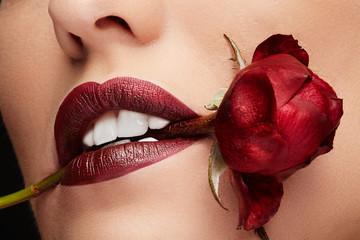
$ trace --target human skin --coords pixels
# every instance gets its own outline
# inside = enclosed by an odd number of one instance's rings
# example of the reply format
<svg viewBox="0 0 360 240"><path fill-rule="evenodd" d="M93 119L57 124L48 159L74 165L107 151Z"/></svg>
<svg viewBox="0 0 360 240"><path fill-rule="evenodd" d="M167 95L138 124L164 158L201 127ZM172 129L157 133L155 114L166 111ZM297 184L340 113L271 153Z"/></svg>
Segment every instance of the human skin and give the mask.
<svg viewBox="0 0 360 240"><path fill-rule="evenodd" d="M336 134L333 151L316 159L310 166L298 172L284 183L284 195L279 211L265 227L271 239L357 239L360 234L360 194L360 166L358 162L360 138L359 86L357 82L360 74L360 22L358 17L360 1L298 1L294 0L268 1L217 1L201 0L197 1L93 0L80 1L66 0L2 0L0 11L0 109L14 148L27 186L58 170L59 166L55 147L54 124L57 111L65 96L75 87L88 81L103 82L115 76L132 76L142 78L163 87L200 115L209 113L204 107L220 87L227 87L236 73L235 64L229 60L233 52L223 37L224 32L237 43L246 61L251 62L252 53L259 43L274 33L292 34L309 53L311 69L330 84L344 101L344 115ZM79 186L59 186L30 201L43 239L245 239L258 239L252 232L237 229L237 201L229 183L226 172L221 179L220 194L228 211L223 210L212 197L207 178L208 156L213 139L203 139L183 151L155 164L122 177L99 183ZM84 52L60 37L58 43L53 26L80 36L85 46ZM130 31L116 24L95 27L95 21L107 16L118 16L130 25ZM75 62L71 57L80 59Z"/></svg>

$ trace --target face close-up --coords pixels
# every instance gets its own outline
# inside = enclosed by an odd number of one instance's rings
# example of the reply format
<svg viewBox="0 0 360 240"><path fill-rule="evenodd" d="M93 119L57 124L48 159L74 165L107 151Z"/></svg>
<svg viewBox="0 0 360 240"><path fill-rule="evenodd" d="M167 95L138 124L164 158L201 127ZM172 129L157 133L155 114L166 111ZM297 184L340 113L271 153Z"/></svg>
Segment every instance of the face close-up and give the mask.
<svg viewBox="0 0 360 240"><path fill-rule="evenodd" d="M212 0L185 1L135 0L2 0L0 4L0 112L11 139L26 187L57 171L83 152L119 138L125 139L144 134L148 128L161 128L169 123L210 114L204 107L220 88L227 88L239 70L235 62L229 60L234 54L225 34L235 41L246 63L250 64L254 50L260 43L273 34L291 34L310 55L309 68L330 84L344 103L344 115L337 130L333 149L330 153L318 157L311 165L297 172L284 183L284 193L278 213L264 226L270 239L357 239L360 234L359 175L359 104L360 46L359 1L233 0L220 1ZM79 160L90 159L90 164L104 160L106 165L124 156L125 163L131 166L121 174L107 171L105 166L98 173L85 173L85 180L70 179L71 184L59 184L31 201L31 206L42 239L221 239L225 240L246 239L259 239L253 231L237 230L238 218L238 201L229 180L228 170L221 176L219 190L225 210L214 199L208 181L208 168L209 154L214 140L211 136L154 142L132 143L102 151L100 155L89 154ZM149 126L141 133L142 124ZM108 127L115 121L115 130ZM115 137L108 137L115 132Z"/></svg>

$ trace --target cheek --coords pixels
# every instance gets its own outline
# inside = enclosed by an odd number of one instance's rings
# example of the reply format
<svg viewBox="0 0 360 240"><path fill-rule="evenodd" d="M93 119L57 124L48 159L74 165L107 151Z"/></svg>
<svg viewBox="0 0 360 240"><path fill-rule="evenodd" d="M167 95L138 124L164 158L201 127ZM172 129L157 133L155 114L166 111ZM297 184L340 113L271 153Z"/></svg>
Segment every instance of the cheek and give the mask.
<svg viewBox="0 0 360 240"><path fill-rule="evenodd" d="M37 176L37 171L51 171L36 167L42 158L53 159L52 155L53 123L54 111L56 111L57 99L61 98L61 91L59 91L60 76L65 76L58 71L62 58L54 58L54 56L62 54L58 48L52 29L52 24L47 12L47 4L45 0L41 5L33 3L18 3L14 7L3 9L0 13L0 22L1 26L0 37L0 106L2 115L14 147L22 170L27 183L34 180L32 176ZM34 175L30 175L30 165L33 170ZM45 156L39 156L41 152Z"/></svg>
<svg viewBox="0 0 360 240"><path fill-rule="evenodd" d="M207 177L208 156L213 139L205 139L196 143L186 150L174 155L167 159L150 167L139 170L125 176L96 184L77 186L58 186L53 193L56 197L52 204L45 204L50 200L46 197L34 199L33 205L40 229L45 239L57 236L62 239L102 239L104 235L111 239L118 239L114 236L122 236L122 239L145 239L150 235L155 239L177 239L180 233L180 239L242 239L253 234L252 232L238 231L236 225L238 215L237 208L237 201L233 195L231 185L227 182L228 176L227 172L223 177L225 185L220 185L220 193L224 202L230 211L226 211L220 207L211 194ZM48 217L51 212L53 217Z"/></svg>

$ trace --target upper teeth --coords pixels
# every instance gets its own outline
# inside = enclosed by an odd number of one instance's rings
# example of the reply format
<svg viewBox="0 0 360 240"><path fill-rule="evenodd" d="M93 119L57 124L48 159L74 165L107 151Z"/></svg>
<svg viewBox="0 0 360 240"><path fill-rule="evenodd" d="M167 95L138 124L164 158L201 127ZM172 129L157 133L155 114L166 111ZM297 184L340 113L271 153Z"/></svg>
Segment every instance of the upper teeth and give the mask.
<svg viewBox="0 0 360 240"><path fill-rule="evenodd" d="M118 111L109 111L100 116L84 135L83 140L83 144L87 147L96 146L115 140L117 137L122 138L127 138L131 137L140 136L147 132L148 128L153 129L159 129L163 128L168 125L170 121L159 117L149 115L142 113L125 110L120 110ZM142 141L153 141L157 139L142 139ZM118 143L125 143L131 140L123 140Z"/></svg>

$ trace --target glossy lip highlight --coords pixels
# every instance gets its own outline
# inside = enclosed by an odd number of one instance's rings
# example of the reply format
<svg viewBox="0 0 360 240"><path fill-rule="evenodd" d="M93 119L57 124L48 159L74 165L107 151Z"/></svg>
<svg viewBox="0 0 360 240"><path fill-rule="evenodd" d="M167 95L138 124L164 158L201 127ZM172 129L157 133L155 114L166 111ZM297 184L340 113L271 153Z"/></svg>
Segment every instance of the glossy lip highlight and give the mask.
<svg viewBox="0 0 360 240"><path fill-rule="evenodd" d="M177 139L154 142L131 143L120 145L86 153L83 153L83 147L82 138L91 123L98 117L107 111L124 109L148 114L167 119L171 121L179 121L198 117L197 114L167 91L156 85L147 81L130 77L119 77L107 81L102 84L91 82L85 83L72 90L64 100L59 109L55 123L55 132L56 146L60 165L63 167L69 164L66 168L68 172L75 176L70 176L65 173L64 179L70 179L67 184L78 184L102 181L115 177L120 174L124 175L129 172L156 162L161 160L191 145L193 141L189 139ZM118 168L122 167L118 175L113 171L108 171L110 167L115 168L115 164ZM76 178L81 175L85 176L88 180L72 179L70 178ZM92 173L98 172L94 175L84 173L89 171ZM84 169L92 165L92 170ZM92 180L96 174L97 178ZM133 158L136 154L137 158ZM78 167L75 167L75 162ZM113 161L116 159L120 161Z"/></svg>

